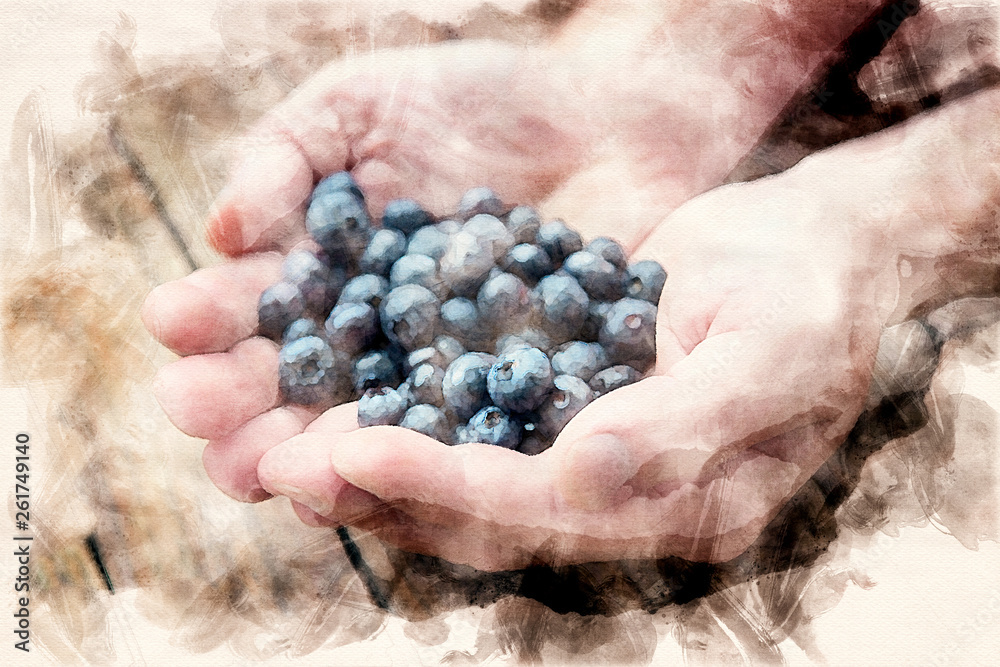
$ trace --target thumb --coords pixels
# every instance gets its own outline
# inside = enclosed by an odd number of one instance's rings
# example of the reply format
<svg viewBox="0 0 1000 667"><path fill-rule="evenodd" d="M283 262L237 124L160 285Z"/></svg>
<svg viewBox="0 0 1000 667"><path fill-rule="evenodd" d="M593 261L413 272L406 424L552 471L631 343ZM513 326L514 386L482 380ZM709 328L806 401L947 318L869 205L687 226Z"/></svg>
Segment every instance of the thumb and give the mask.
<svg viewBox="0 0 1000 667"><path fill-rule="evenodd" d="M854 391L833 374L822 376L807 355L794 355L793 343L785 336L757 337L746 331L734 331L709 337L664 372L600 397L573 418L552 447L557 487L569 505L592 511L610 508L634 496L661 498L690 484L699 485L730 476L736 468L751 459L764 456L780 459L810 473L829 455L852 424L860 405L851 396L864 396L864 391Z"/></svg>

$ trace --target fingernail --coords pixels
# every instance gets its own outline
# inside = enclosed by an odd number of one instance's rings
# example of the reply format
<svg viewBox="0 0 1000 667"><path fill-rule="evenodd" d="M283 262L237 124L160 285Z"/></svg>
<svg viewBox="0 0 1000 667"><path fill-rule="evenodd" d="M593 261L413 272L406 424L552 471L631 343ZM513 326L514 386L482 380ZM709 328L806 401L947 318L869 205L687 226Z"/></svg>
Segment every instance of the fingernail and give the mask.
<svg viewBox="0 0 1000 667"><path fill-rule="evenodd" d="M208 239L213 248L222 253L232 255L241 253L247 246L241 227L241 220L239 214L227 206L215 212L214 218L208 226Z"/></svg>
<svg viewBox="0 0 1000 667"><path fill-rule="evenodd" d="M247 493L247 501L251 503L257 503L269 499L273 495L262 488L255 488Z"/></svg>
<svg viewBox="0 0 1000 667"><path fill-rule="evenodd" d="M333 509L332 505L322 498L293 485L282 483L271 483L270 487L271 493L288 497L308 507L319 515L325 516L333 513Z"/></svg>

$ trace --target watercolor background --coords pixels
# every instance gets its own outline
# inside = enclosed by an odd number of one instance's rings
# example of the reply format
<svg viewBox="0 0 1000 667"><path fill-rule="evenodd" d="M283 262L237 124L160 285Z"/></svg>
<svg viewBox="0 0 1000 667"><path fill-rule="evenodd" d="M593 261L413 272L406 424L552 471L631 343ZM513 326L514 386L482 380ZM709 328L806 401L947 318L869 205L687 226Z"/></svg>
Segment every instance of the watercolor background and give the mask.
<svg viewBox="0 0 1000 667"><path fill-rule="evenodd" d="M225 561L198 563L198 558L238 558L263 542L280 545L268 558L282 559L295 543L318 545L309 557L321 562L327 533L299 525L283 501L256 507L241 506L219 493L200 470L200 444L172 430L147 392L153 369L171 358L142 332L136 313L146 288L186 273L186 262L161 226L148 222L156 213L136 208L142 190L118 199L121 207L103 218L119 222L120 227L97 229L78 219L65 219L51 247L16 220L17 201L5 203L2 225L5 300L45 263L47 280L61 275L54 293L79 302L89 317L106 318L94 329L65 327L55 335L18 339L17 354L5 353L0 401L0 488L13 487L13 435L24 430L32 434L32 504L39 523L61 542L53 551L69 562L85 555L79 546L97 524L106 535L109 504L131 503L134 512L111 513L117 517L140 517L137 523L120 528L131 551L110 566L129 573L113 597L86 568L63 574L78 592L31 606L33 629L47 650L35 644L29 657L13 649L10 629L0 622L0 654L3 664L245 664L271 650L266 644L249 651L235 628L214 648L201 635L226 617L192 617L199 572L204 586L232 565ZM33 94L54 143L77 147L82 173L61 182L61 196L94 185L94 163L107 148L86 141L95 134L95 108L115 102L101 98L117 65L114 43L129 42L141 68L169 67L161 100L170 101L182 83L193 98L217 89L175 74L178 61L211 67L224 49L237 55L225 70L248 79L217 82L222 88L255 90L238 99L244 117L260 113L284 91L253 88L251 67L274 43L257 32L268 23L264 4L180 2L158 8L111 2L80 4L56 1L6 3L0 10L0 57L3 87L0 118L6 197L19 197L11 183L23 145L15 131L23 101ZM778 646L788 664L813 664L819 654L833 664L990 664L1000 645L1000 546L983 540L975 551L930 525L904 527L894 536L878 533L855 545L839 544L836 563L845 582L843 597L810 623L816 651L808 655L789 639ZM200 265L216 261L199 234L200 214L225 175L225 134L236 131L230 110L204 123L183 126L177 144L189 152L174 156L168 141L160 177L177 179L182 196L167 200ZM430 645L422 629L392 618L375 638L293 657L280 652L261 664L437 664L450 651L472 651L483 612L452 616L447 641ZM482 30L545 31L543 19L510 25L489 14L469 14L473 1L340 3L342 21L378 21L404 7L423 19L479 26ZM964 392L1000 406L1000 331L994 326L973 350L981 355L963 375ZM81 424L52 412L52 405L80 405L104 417L91 427L106 456L73 439ZM683 659L682 648L664 620L652 663L673 664ZM2 618L11 619L15 562L5 549L0 576ZM172 566L178 573L175 586L149 592L147 584ZM317 62L280 63L289 82L306 74ZM394 39L427 39L413 25L398 27ZM176 516L197 517L194 536L169 521ZM88 477L119 481L96 490L79 481ZM189 156L201 169L169 171ZM12 521L0 523L0 540L14 532ZM308 14L310 5L289 3L283 6ZM95 343L112 345L96 355L88 352ZM365 602L355 584L346 597ZM107 182L114 203L120 181ZM144 530L154 538L144 541L133 536ZM707 640L725 641L721 634L706 633ZM148 256L134 256L135 248L147 248ZM518 11L524 3L510 2L508 9Z"/></svg>

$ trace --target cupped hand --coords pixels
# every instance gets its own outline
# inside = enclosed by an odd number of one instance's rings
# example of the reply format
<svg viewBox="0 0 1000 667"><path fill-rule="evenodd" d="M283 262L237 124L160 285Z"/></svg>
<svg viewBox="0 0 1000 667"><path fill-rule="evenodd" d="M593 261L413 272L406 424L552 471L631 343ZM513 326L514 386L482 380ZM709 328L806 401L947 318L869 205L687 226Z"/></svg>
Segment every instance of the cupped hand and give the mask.
<svg viewBox="0 0 1000 667"><path fill-rule="evenodd" d="M437 215L453 211L465 188L488 183L509 203L536 203L577 173L592 170L596 141L620 159L639 164L655 155L660 134L628 131L616 142L606 130L607 112L572 87L552 55L492 42L466 42L419 49L385 51L331 65L260 122L240 146L241 157L209 217L209 238L230 260L155 289L145 304L142 318L155 337L185 358L160 370L155 393L168 416L185 433L210 440L205 453L206 471L223 491L243 501L269 497L257 480L256 465L267 448L300 432L317 415L308 409L278 407L277 347L254 335L257 323L256 307L261 292L279 279L282 254L306 240L304 213L314 182L328 173L349 168L365 192L373 216L394 196L414 197ZM646 232L643 227L615 219L617 238L634 246ZM608 221L595 216L589 226L573 223L585 236L603 234ZM670 191L685 189L671 182Z"/></svg>
<svg viewBox="0 0 1000 667"><path fill-rule="evenodd" d="M488 184L507 201L538 201L576 170L587 157L597 133L597 111L587 105L534 49L483 41L445 44L427 48L383 51L330 65L271 113L237 146L240 156L229 183L217 200L209 224L210 239L219 250L229 255L268 250L284 250L304 236L302 218L315 181L330 173L348 168L365 192L372 213L378 216L387 200L411 196L436 215L451 212L469 184Z"/></svg>
<svg viewBox="0 0 1000 667"><path fill-rule="evenodd" d="M400 547L488 570L516 568L535 562L559 563L675 556L724 562L746 549L778 511L842 441L863 407L882 323L893 304L894 282L880 269L887 264L879 236L811 200L796 169L781 176L715 190L683 206L663 222L636 255L659 260L670 272L659 306L657 364L650 377L599 398L574 418L547 452L531 457L495 446L471 444L448 447L425 436L397 427L356 428L354 407L340 406L262 456L257 472L263 487L301 503L299 515L314 523L357 525Z"/></svg>
<svg viewBox="0 0 1000 667"><path fill-rule="evenodd" d="M659 308L658 363L653 376L597 400L570 423L551 450L534 457L476 443L451 447L396 427L357 428L355 403L317 415L306 408L278 406L277 347L253 336L259 293L278 278L281 253L304 239L304 206L317 177L351 167L376 213L387 200L400 195L416 197L437 213L447 212L469 184L489 183L509 202L537 202L570 177L585 172L601 119L517 51L491 44L467 44L410 52L389 52L330 69L262 123L244 150L245 159L218 200L209 228L214 244L235 259L155 290L143 311L146 324L163 343L187 357L160 370L155 391L166 413L182 431L210 440L203 457L208 474L223 491L241 500L258 501L273 493L289 496L302 520L318 525L353 524L402 547L494 571L541 560L553 563L671 555L723 561L744 549L791 494L811 475L849 429L863 401L881 317L874 296L885 291L873 270L871 238L856 238L827 212L809 206L792 172L777 178L713 191L685 206L656 228L635 255L659 260L671 273ZM614 221L618 239L633 249L646 235L645 227L625 227ZM607 218L572 219L587 237L607 232ZM672 194L655 193L651 200L668 201L698 185L676 185ZM592 198L623 195L600 190Z"/></svg>

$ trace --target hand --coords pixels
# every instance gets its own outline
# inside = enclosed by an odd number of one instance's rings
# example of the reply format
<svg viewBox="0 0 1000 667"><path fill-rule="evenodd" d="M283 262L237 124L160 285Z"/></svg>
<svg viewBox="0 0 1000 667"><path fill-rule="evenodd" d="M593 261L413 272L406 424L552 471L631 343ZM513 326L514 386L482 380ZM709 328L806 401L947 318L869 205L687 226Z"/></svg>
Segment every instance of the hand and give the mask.
<svg viewBox="0 0 1000 667"><path fill-rule="evenodd" d="M596 400L571 421L550 450L532 458L494 446L471 444L448 447L422 435L396 427L356 428L354 407L341 406L313 422L304 432L265 453L257 470L263 487L302 502L331 523L357 525L402 548L489 570L516 568L537 561L556 563L676 556L721 562L739 554L751 543L781 507L836 448L853 425L866 396L878 338L895 285L877 269L885 265L876 236L856 232L808 202L797 171L780 177L716 190L685 205L666 220L637 253L661 261L670 273L659 308L657 368L651 377Z"/></svg>
<svg viewBox="0 0 1000 667"><path fill-rule="evenodd" d="M329 66L265 119L239 146L241 157L227 187L217 198L209 224L210 241L222 252L235 256L255 252L286 249L306 236L301 222L315 181L329 173L349 168L366 194L371 213L377 217L388 200L399 197L413 197L434 214L452 213L463 192L474 185L488 184L506 201L524 203L540 201L594 157L595 143L620 134L615 150L634 162L650 161L661 134L626 132L623 123L606 119L606 111L590 95L572 88L559 61L549 53L492 42L463 42L409 50L388 50Z"/></svg>
<svg viewBox="0 0 1000 667"><path fill-rule="evenodd" d="M282 252L305 239L304 208L316 177L349 167L366 192L373 214L395 195L414 196L438 214L453 209L465 188L488 182L509 202L537 202L561 182L581 170L595 137L609 138L600 128L602 113L582 95L563 88L563 78L550 69L550 58L502 44L469 42L415 50L382 52L351 62L334 64L261 122L243 145L244 158L217 201L209 221L209 235L214 245L234 259L156 289L142 311L145 324L161 342L186 358L161 370L155 392L168 416L183 432L210 440L205 452L206 470L219 487L237 499L253 501L270 497L257 481L256 466L267 448L300 432L317 415L303 408L278 408L276 346L254 335L259 294L278 279ZM648 156L658 136L632 133L616 144ZM636 227L629 238L634 242L645 232ZM602 229L607 221L594 218L595 229Z"/></svg>
<svg viewBox="0 0 1000 667"><path fill-rule="evenodd" d="M322 416L304 433L268 451L257 471L265 487L302 501L324 516L302 512L309 520L360 525L399 546L489 570L519 567L537 560L555 563L676 555L698 560L725 561L745 550L783 505L841 442L864 405L881 326L944 298L996 293L998 257L996 146L988 141L1000 116L997 91L986 91L889 131L818 154L778 177L717 189L687 204L669 217L637 252L660 260L670 271L659 310L656 369L652 377L596 400L571 421L550 450L533 458L484 444L445 447L421 435L393 427L355 429L347 405Z"/></svg>
<svg viewBox="0 0 1000 667"><path fill-rule="evenodd" d="M760 98L729 95L760 83L770 90L774 81L726 81L714 70L712 54L702 54L716 83L695 77L700 91L705 86L720 93L709 114L690 115L682 101L689 97L683 76L667 87L652 85L629 91L628 101L643 112L633 126L585 96L579 98L546 80L546 71L513 65L509 49L489 45L461 45L408 53L403 63L397 54L383 54L348 65L337 65L265 121L254 136L245 166L235 173L230 187L221 195L209 228L216 247L239 258L156 290L143 310L145 323L169 348L191 357L162 369L156 391L168 415L184 432L211 439L205 453L206 469L221 489L242 500L259 500L268 496L257 479L257 463L271 445L300 432L316 416L298 408L270 409L277 403L276 349L268 342L252 338L258 293L276 279L280 256L256 251L284 250L303 236L301 221L305 198L316 176L350 165L371 193L376 212L385 200L403 191L404 176L418 177L404 189L432 203L454 202L461 189L474 182L511 183L498 189L509 200L534 202L562 179L584 184L583 191L592 199L595 184L608 187L591 162L582 170L577 146L589 157L589 142L600 136L604 156L612 155L613 174L627 176L611 186L620 202L640 202L626 217L641 223L625 230L625 245L636 246L656 216L719 179L784 102L779 96L762 106L745 106ZM490 114L480 115L436 115L442 105L415 103L460 98L463 87L479 93L494 66L510 74L507 84L527 73L526 84L503 90L526 91L524 95L494 95ZM698 138L698 152L662 149L670 135ZM346 503L344 494L367 497L338 479L329 479L328 491ZM473 142L461 161L453 159L449 151L470 146L470 138L516 138L497 144ZM354 427L341 409L339 422L328 414L312 428ZM539 135L571 150L538 155ZM552 123L509 123L525 110ZM677 102L643 98L646 90L668 90ZM590 235L606 229L607 219L596 215ZM439 163L420 162L429 152L450 157ZM793 90L799 73L795 70L782 85ZM386 102L393 90L404 103L395 106ZM587 221L573 216L574 225L588 233ZM309 521L319 521L315 514L296 506ZM744 122L718 124L721 118L741 118ZM612 108L621 108L621 97L612 98ZM453 67L465 74L454 79Z"/></svg>
<svg viewBox="0 0 1000 667"><path fill-rule="evenodd" d="M615 232L620 241L633 248L649 230L647 221L704 186L704 178L721 178L716 154L706 149L712 168L693 168L690 159L678 151L664 162L659 149L670 126L659 124L657 132L642 132L594 101L602 96L567 89L559 57L492 43L467 43L414 50L380 52L353 62L335 63L259 124L244 144L242 161L216 203L208 224L212 244L234 259L155 289L145 304L143 319L150 331L168 347L187 358L161 369L155 391L166 413L184 433L211 440L204 454L207 472L221 489L242 501L269 498L257 480L256 465L269 446L298 433L317 415L300 408L278 408L277 349L267 341L255 337L257 300L264 289L278 280L281 253L305 238L304 207L316 177L349 167L366 191L374 214L394 195L415 196L438 214L452 209L465 187L488 182L508 201L531 204L550 194L557 184L574 179L585 196L561 195L572 202L594 202L594 178L606 192L607 163L592 144L599 137L602 151L616 156L610 164L628 163L632 169L612 186L617 197L596 197L597 201L633 202L633 210L615 213ZM573 225L588 237L606 232L607 220L596 207L589 207L590 217L573 218ZM649 113L659 105L640 90L628 98ZM651 177L670 164L678 173L662 182ZM719 145L738 145L719 133ZM656 185L635 186L636 179ZM683 99L684 90L670 89Z"/></svg>

